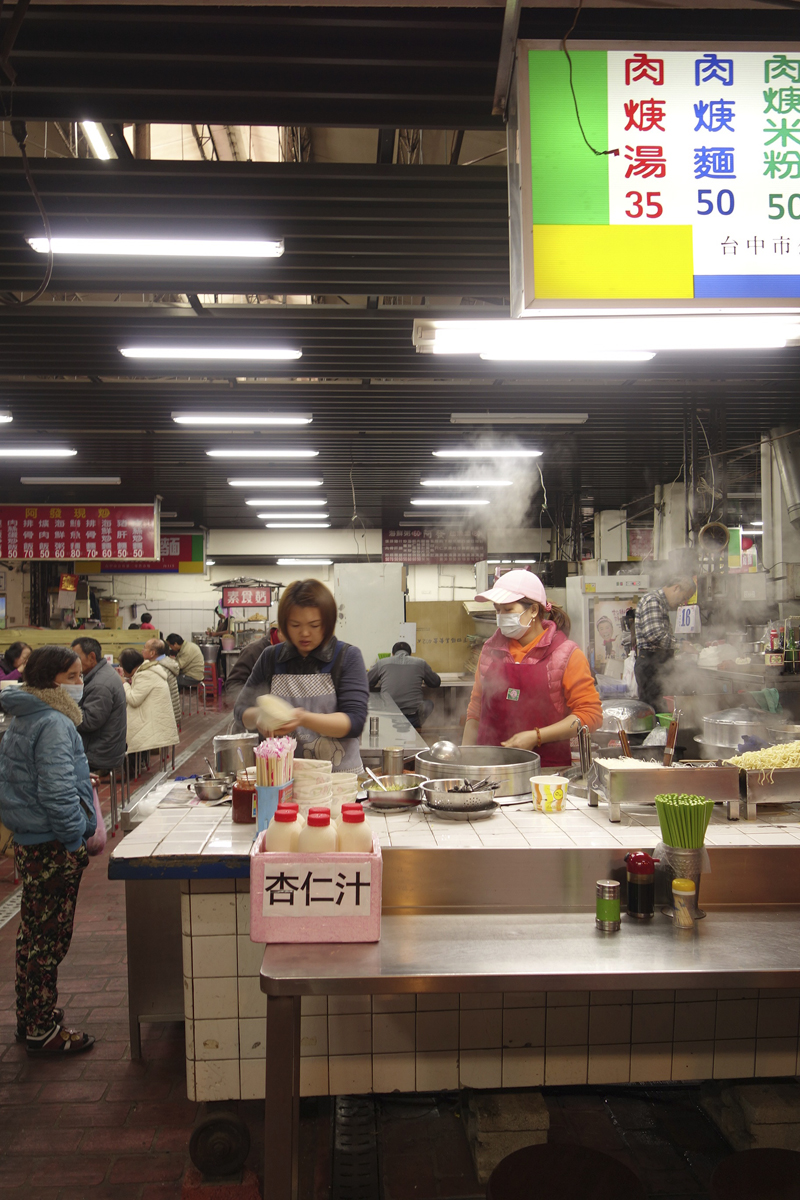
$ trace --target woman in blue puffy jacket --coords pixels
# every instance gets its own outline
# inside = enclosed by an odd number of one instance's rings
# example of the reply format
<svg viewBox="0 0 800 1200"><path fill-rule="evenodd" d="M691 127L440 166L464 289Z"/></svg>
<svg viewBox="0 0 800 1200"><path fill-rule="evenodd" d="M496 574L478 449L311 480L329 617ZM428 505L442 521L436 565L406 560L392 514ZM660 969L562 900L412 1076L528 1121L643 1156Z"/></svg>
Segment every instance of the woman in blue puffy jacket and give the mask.
<svg viewBox="0 0 800 1200"><path fill-rule="evenodd" d="M0 818L14 835L16 865L23 885L20 923L16 943L16 1003L18 1040L26 1042L29 1056L82 1052L91 1048L96 1039L63 1026L64 1012L56 1007L58 966L66 954L71 940L76 900L81 877L89 861L86 841L96 830L89 766L77 728L83 718L78 703L83 691L81 661L73 650L62 646L44 646L33 651L26 665L24 686L3 690L0 705L13 719L0 745Z"/></svg>

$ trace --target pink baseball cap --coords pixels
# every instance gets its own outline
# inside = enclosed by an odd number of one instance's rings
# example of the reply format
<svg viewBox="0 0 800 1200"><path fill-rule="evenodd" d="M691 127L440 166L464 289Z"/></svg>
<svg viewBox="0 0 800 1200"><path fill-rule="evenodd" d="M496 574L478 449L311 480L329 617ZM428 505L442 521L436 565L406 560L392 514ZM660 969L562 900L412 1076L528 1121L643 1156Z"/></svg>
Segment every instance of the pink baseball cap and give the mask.
<svg viewBox="0 0 800 1200"><path fill-rule="evenodd" d="M499 604L508 604L526 599L537 602L549 612L551 607L547 600L544 587L537 575L527 570L511 570L502 575L494 587L483 593L476 595L475 601L488 601Z"/></svg>

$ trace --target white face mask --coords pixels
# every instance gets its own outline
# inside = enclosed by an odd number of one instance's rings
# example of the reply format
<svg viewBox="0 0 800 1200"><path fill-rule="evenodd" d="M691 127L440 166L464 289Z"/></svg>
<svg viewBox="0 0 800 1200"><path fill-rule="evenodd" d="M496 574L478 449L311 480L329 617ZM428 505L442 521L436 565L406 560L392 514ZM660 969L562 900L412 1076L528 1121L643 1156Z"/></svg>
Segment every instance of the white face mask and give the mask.
<svg viewBox="0 0 800 1200"><path fill-rule="evenodd" d="M506 638L513 639L518 639L524 636L528 631L533 618L527 623L523 625L520 621L520 617L524 614L514 613L497 613L497 625L499 630Z"/></svg>
<svg viewBox="0 0 800 1200"><path fill-rule="evenodd" d="M84 691L84 687L83 682L79 684L61 684L60 686L71 698L77 702L81 701Z"/></svg>

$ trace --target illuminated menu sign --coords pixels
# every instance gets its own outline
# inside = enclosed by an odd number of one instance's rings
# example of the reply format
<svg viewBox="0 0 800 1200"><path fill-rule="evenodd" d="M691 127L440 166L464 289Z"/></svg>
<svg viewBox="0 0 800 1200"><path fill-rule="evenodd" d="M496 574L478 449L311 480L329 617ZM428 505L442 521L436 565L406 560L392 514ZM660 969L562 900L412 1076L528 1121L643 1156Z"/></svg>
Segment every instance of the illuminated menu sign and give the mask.
<svg viewBox="0 0 800 1200"><path fill-rule="evenodd" d="M269 607L271 603L271 589L267 587L224 587L223 591L222 606L226 608L242 608L251 607L260 608Z"/></svg>
<svg viewBox="0 0 800 1200"><path fill-rule="evenodd" d="M550 43L521 43L519 63L520 184L523 309L535 301L669 299L702 301L794 298L800 295L800 47L737 48L738 44L684 50L662 49L656 44L615 43L609 50L578 41L570 44L575 92L587 139L600 154L593 153L581 135L570 88L568 59Z"/></svg>
<svg viewBox="0 0 800 1200"><path fill-rule="evenodd" d="M0 506L0 558L38 560L156 559L154 505L104 506L41 505Z"/></svg>
<svg viewBox="0 0 800 1200"><path fill-rule="evenodd" d="M487 543L485 537L462 530L428 529L419 528L404 530L383 530L383 561L413 564L470 564L487 558Z"/></svg>

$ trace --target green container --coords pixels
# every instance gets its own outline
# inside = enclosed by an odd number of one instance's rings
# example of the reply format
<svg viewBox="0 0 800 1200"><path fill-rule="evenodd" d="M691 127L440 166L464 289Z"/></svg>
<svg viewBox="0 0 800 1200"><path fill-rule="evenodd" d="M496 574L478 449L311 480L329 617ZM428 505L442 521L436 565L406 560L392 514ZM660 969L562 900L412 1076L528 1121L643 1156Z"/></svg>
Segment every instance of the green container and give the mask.
<svg viewBox="0 0 800 1200"><path fill-rule="evenodd" d="M673 714L667 713L656 713L656 716L661 726L665 727L669 726L673 718Z"/></svg>

